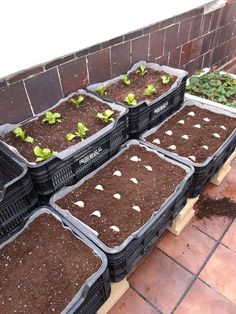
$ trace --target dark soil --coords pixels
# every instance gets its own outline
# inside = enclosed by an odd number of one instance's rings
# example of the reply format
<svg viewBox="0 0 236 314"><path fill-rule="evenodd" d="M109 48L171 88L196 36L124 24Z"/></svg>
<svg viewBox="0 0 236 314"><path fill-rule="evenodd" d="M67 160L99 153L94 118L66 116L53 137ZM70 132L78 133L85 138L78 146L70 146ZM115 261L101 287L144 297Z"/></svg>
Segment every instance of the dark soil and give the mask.
<svg viewBox="0 0 236 314"><path fill-rule="evenodd" d="M21 127L26 130L26 134L34 138L34 143L32 144L26 143L20 139L15 137L13 132L7 134L4 139L5 142L15 147L23 157L24 157L29 161L35 161L36 158L33 151L33 148L38 145L42 148L49 148L54 151L60 152L67 148L80 142L81 140L77 137L71 141L66 141L66 135L69 133L75 133L78 122L82 122L88 128L88 132L86 134L86 138L87 138L104 128L104 127L110 123L104 123L96 118L97 113L102 112L111 107L88 96L84 96L83 104L77 108L69 100L61 104L56 108L50 111L60 113L62 118L62 122L54 124L42 123L43 116L36 120L28 123ZM114 119L119 115L119 111L114 111Z"/></svg>
<svg viewBox="0 0 236 314"><path fill-rule="evenodd" d="M109 247L118 246L131 234L145 224L150 218L152 213L159 210L164 201L173 193L186 174L183 169L162 159L155 154L137 145L132 145L131 147L89 179L76 189L61 199L56 202L62 209L69 210L71 214L85 223L99 233L98 238ZM96 210L101 211L101 218L89 215ZM84 201L84 208L81 208L74 204L77 201ZM138 156L142 160L138 162L129 160L133 156ZM114 232L109 226L117 226L121 232ZM121 171L122 177L117 177L112 174L116 171ZM112 196L117 193L121 195L121 199L119 201ZM134 205L139 206L141 210L140 213L132 208ZM94 189L98 185L102 185L103 191ZM144 166L152 166L153 171L148 171ZM131 178L137 178L138 184L132 183Z"/></svg>
<svg viewBox="0 0 236 314"><path fill-rule="evenodd" d="M147 137L146 140L152 143L156 139L160 139L160 147L184 157L192 156L196 156L196 162L204 162L209 157L213 155L222 144L230 135L236 127L236 119L220 114L215 113L208 110L199 108L196 106L187 106L173 116L161 126L158 130ZM170 130L174 133L170 136L164 133L169 130ZM175 144L177 150L172 150L168 147ZM212 135L217 132L220 136L220 138L216 138ZM195 113L195 116L190 116L187 114L191 111ZM179 124L178 120L184 120L186 124ZM195 124L200 124L202 128L194 128ZM202 119L207 117L210 121L208 123ZM183 135L187 135L189 139L180 138ZM226 130L220 128L221 125L225 126ZM203 148L204 145L208 146L208 150Z"/></svg>
<svg viewBox="0 0 236 314"><path fill-rule="evenodd" d="M1 269L0 276L1 283L0 290L0 313L60 313L69 303L87 279L98 270L101 264L100 259L93 254L92 250L74 236L69 230L65 230L57 220L46 213L36 219L16 240L10 243L1 249L0 268Z"/></svg>
<svg viewBox="0 0 236 314"><path fill-rule="evenodd" d="M210 218L213 216L222 216L231 218L235 218L236 216L236 203L235 203L229 198L223 197L225 198L217 199L213 199L209 197L202 195L201 195L198 201L195 206L196 212L196 217L200 220L204 218Z"/></svg>
<svg viewBox="0 0 236 314"><path fill-rule="evenodd" d="M127 95L132 92L135 94L135 98L138 102L143 101L147 99L151 101L157 98L169 90L176 80L177 78L176 76L172 76L172 80L167 84L162 84L161 75L167 75L167 73L153 70L147 68L148 73L143 76L143 77L133 72L128 76L131 81L131 83L129 86L124 84L123 82L119 81L108 86L106 90L107 94L106 96L112 99L128 105L124 100ZM158 92L150 96L143 95L143 91L148 85L153 85Z"/></svg>

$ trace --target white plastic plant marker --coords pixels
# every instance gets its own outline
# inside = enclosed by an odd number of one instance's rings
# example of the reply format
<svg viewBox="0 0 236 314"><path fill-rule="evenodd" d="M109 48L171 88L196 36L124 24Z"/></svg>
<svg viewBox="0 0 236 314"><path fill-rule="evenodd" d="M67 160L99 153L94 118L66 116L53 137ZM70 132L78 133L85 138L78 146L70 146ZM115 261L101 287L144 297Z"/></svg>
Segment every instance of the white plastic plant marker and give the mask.
<svg viewBox="0 0 236 314"><path fill-rule="evenodd" d="M133 208L131 209L133 209L138 212L142 211L141 210L139 206L135 205L131 207Z"/></svg>
<svg viewBox="0 0 236 314"><path fill-rule="evenodd" d="M94 188L97 190L103 191L104 190L102 186L103 185L98 185Z"/></svg>
<svg viewBox="0 0 236 314"><path fill-rule="evenodd" d="M142 160L140 158L136 156L133 156L129 159L132 161L137 162Z"/></svg>
<svg viewBox="0 0 236 314"><path fill-rule="evenodd" d="M195 162L196 161L196 157L192 155L190 156L188 156L188 158Z"/></svg>
<svg viewBox="0 0 236 314"><path fill-rule="evenodd" d="M110 226L109 228L113 230L115 232L120 232L120 229L116 226Z"/></svg>
<svg viewBox="0 0 236 314"><path fill-rule="evenodd" d="M212 135L216 138L220 138L220 135L217 133L213 133Z"/></svg>
<svg viewBox="0 0 236 314"><path fill-rule="evenodd" d="M209 122L210 120L210 119L206 117L207 118L203 118L204 121Z"/></svg>
<svg viewBox="0 0 236 314"><path fill-rule="evenodd" d="M121 195L117 193L116 192L113 196L114 198L120 200L121 199Z"/></svg>
<svg viewBox="0 0 236 314"><path fill-rule="evenodd" d="M158 144L160 144L160 140L159 139L155 139L154 138L153 143Z"/></svg>
<svg viewBox="0 0 236 314"><path fill-rule="evenodd" d="M76 205L81 208L84 208L84 202L82 201L78 201L74 203Z"/></svg>
<svg viewBox="0 0 236 314"><path fill-rule="evenodd" d="M208 146L207 145L204 145L201 147L205 149L208 150Z"/></svg>
<svg viewBox="0 0 236 314"><path fill-rule="evenodd" d="M179 119L178 124L184 124L186 122L184 120L180 120Z"/></svg>
<svg viewBox="0 0 236 314"><path fill-rule="evenodd" d="M117 171L114 172L113 175L119 177L123 176L122 175L122 173L121 172L117 170Z"/></svg>
<svg viewBox="0 0 236 314"><path fill-rule="evenodd" d="M220 128L224 130L226 130L226 127L223 125L221 125Z"/></svg>
<svg viewBox="0 0 236 314"><path fill-rule="evenodd" d="M129 180L135 184L138 184L138 180L135 178L132 178Z"/></svg>
<svg viewBox="0 0 236 314"><path fill-rule="evenodd" d="M195 126L194 124L194 128L201 128L201 125L200 124L196 124Z"/></svg>
<svg viewBox="0 0 236 314"><path fill-rule="evenodd" d="M181 138L188 140L189 139L188 135L182 135Z"/></svg>
<svg viewBox="0 0 236 314"><path fill-rule="evenodd" d="M195 113L192 111L187 114L187 115L191 116L195 116Z"/></svg>
<svg viewBox="0 0 236 314"><path fill-rule="evenodd" d="M174 145L170 145L168 148L172 150L176 150L176 146Z"/></svg>
<svg viewBox="0 0 236 314"><path fill-rule="evenodd" d="M170 130L166 131L165 130L165 134L170 136L174 133Z"/></svg>
<svg viewBox="0 0 236 314"><path fill-rule="evenodd" d="M152 171L153 171L152 167L149 165L144 165L144 166L147 170L151 172Z"/></svg>
<svg viewBox="0 0 236 314"><path fill-rule="evenodd" d="M95 211L90 214L91 216L95 216L100 218L101 216L101 212L98 210Z"/></svg>

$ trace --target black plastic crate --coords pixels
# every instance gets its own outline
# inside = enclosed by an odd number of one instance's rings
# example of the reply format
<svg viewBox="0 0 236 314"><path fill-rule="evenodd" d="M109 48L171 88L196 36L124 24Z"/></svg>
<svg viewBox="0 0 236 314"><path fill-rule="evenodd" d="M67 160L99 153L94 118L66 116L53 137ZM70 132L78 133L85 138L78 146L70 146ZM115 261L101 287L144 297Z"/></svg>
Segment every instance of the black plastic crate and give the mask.
<svg viewBox="0 0 236 314"><path fill-rule="evenodd" d="M21 223L25 216L29 214L34 208L38 206L38 198L33 186L32 182L27 170L26 166L18 161L17 158L13 158L8 154L7 150L3 148L0 152L0 240L17 227Z"/></svg>
<svg viewBox="0 0 236 314"><path fill-rule="evenodd" d="M150 145L154 148L155 147L159 152L163 153L172 158L177 160L182 163L194 166L194 172L193 176L192 183L189 190L189 197L193 198L199 195L199 194L210 180L219 170L234 151L236 146L236 129L211 157L210 155L205 162L201 163L196 163L186 158L180 156L175 153L173 153L146 141L146 138L151 134L158 130L165 121L162 124L146 132L139 137L144 143L148 143ZM204 104L204 100L202 103L190 100L184 103L182 107L179 111L185 106L195 105L201 108L209 110L236 118L236 113L231 113L226 109L217 108L213 105Z"/></svg>
<svg viewBox="0 0 236 314"><path fill-rule="evenodd" d="M38 164L29 162L18 154L15 150L10 150L12 155L18 156L27 166L41 205L45 205L48 203L50 196L64 186L68 186L76 183L80 179L94 170L114 155L119 150L121 145L128 139L128 110L118 105L105 102L111 108L120 112L120 114L113 123L106 126L101 130L92 136L77 144L57 154L49 159ZM81 90L76 93L69 95L66 99L62 99L55 107L62 102L76 94L86 94L99 101L105 103L102 100L93 95ZM0 147L10 147L2 141L0 141ZM31 119L27 121L28 123ZM15 125L12 129L16 127Z"/></svg>
<svg viewBox="0 0 236 314"><path fill-rule="evenodd" d="M139 135L146 130L147 130L160 123L174 112L179 109L181 105L184 100L184 95L185 91L188 72L181 70L172 68L165 66L160 66L154 63L148 63L144 61L140 61L133 66L127 73L128 74L135 71L142 63L148 68L153 68L159 70L164 71L172 75L176 75L178 77L176 81L172 86L170 90L165 93L151 102L143 101L138 103L137 106L129 106L124 103L121 103L112 99L107 96L102 96L95 92L98 86L108 86L111 84L120 80L120 76L110 80L104 82L91 85L86 88L105 101L115 102L129 109L129 132L130 138L138 138Z"/></svg>
<svg viewBox="0 0 236 314"><path fill-rule="evenodd" d="M66 225L73 232L76 237L82 241L92 249L95 255L101 259L101 265L98 271L91 276L84 284L78 292L73 299L67 306L64 312L70 314L74 313L79 314L96 313L99 308L103 305L110 295L111 289L109 274L108 270L107 259L103 252L100 250L78 230L70 223L66 222ZM22 222L17 227L13 232L9 233L7 237L0 239L0 246L4 245L4 243L7 239L9 241L12 236L16 237L19 232L25 232L21 230L25 227L40 215L45 213L52 215L57 219L59 219L62 223L62 225L65 225L65 222L62 216L58 215L53 209L49 207L41 207L26 216Z"/></svg>
<svg viewBox="0 0 236 314"><path fill-rule="evenodd" d="M191 165L183 165L168 157L168 161L178 165L186 170L186 175L182 182L177 186L175 191L166 201L147 223L134 235L129 236L120 246L113 248L108 247L96 237L94 233L77 219L72 216L68 211L65 211L55 204L57 200L62 198L67 194L81 185L81 184L100 170L100 168L95 171L72 187L64 188L53 196L50 201L50 205L71 224L72 224L83 233L105 253L108 259L108 264L111 281L117 282L123 279L128 274L131 269L139 260L143 256L152 248L157 239L159 239L169 224L186 204L187 200L188 192L192 180L193 168ZM131 140L122 146L120 152L109 161L104 164L101 168L103 168L114 159L118 156L132 144L143 146L162 157L166 156L159 153L149 145L147 145L136 140Z"/></svg>

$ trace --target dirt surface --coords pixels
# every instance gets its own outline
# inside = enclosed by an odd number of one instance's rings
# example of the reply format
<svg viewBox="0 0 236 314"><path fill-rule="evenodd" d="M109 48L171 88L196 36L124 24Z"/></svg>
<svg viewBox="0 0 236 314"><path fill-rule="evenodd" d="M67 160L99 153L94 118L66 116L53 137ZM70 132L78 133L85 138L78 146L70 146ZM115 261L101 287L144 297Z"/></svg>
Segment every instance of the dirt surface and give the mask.
<svg viewBox="0 0 236 314"><path fill-rule="evenodd" d="M61 208L69 210L71 214L78 218L99 233L98 238L109 247L113 247L121 244L127 237L146 223L150 218L152 213L159 210L164 201L170 196L186 174L182 168L165 161L152 152L146 150L137 145L132 145L129 149L124 152L117 158L91 178L85 182L78 188L56 202ZM101 211L101 217L91 216L91 213L97 210ZM74 204L77 201L84 201L84 208L81 208ZM109 226L117 226L121 232L114 232ZM129 159L133 156L137 156L141 161L136 162ZM118 177L112 174L116 171L120 171L122 176ZM101 185L103 189L102 191L94 189L97 185ZM121 198L118 200L113 197L114 194L120 194ZM134 205L140 207L140 212L133 209ZM148 171L144 166L152 166L152 171ZM133 178L137 179L138 183L136 184L129 180Z"/></svg>
<svg viewBox="0 0 236 314"><path fill-rule="evenodd" d="M54 151L60 152L67 148L80 142L81 140L77 137L71 141L67 141L66 136L69 133L75 133L78 122L85 124L88 129L85 139L87 138L104 128L104 127L110 123L104 123L96 118L97 113L101 113L108 109L112 109L107 105L102 103L88 96L84 96L83 104L77 108L75 105L71 104L70 100L67 101L61 104L56 108L50 111L60 113L62 118L62 122L54 124L42 123L43 116L36 120L28 123L21 127L26 131L26 135L33 137L35 141L34 144L26 143L19 138L16 138L13 132L7 134L4 139L5 142L15 147L23 157L24 157L29 161L35 161L36 158L33 151L33 148L38 145L42 148L49 148ZM114 119L119 115L119 111L114 111Z"/></svg>
<svg viewBox="0 0 236 314"><path fill-rule="evenodd" d="M167 75L167 73L153 70L147 68L148 73L143 76L143 77L133 72L128 76L131 81L131 83L129 86L120 81L112 84L107 88L107 94L106 96L110 98L125 104L124 100L127 95L132 92L135 94L135 97L138 102L143 101L147 99L151 101L157 98L164 93L169 90L178 77L174 76L173 75L171 81L167 84L162 84L161 75ZM143 95L143 90L149 85L153 85L157 92L151 96L147 96Z"/></svg>
<svg viewBox="0 0 236 314"><path fill-rule="evenodd" d="M209 197L202 195L201 195L195 206L196 213L196 217L200 220L204 218L210 218L213 216L223 216L231 218L235 218L236 216L236 203L235 203L229 198L224 197L224 198L217 199L213 199Z"/></svg>
<svg viewBox="0 0 236 314"><path fill-rule="evenodd" d="M158 130L147 137L146 140L156 145L158 145L152 142L156 139L160 139L160 143L158 146L172 152L176 153L180 156L187 157L192 156L196 156L196 162L204 162L209 157L213 155L222 144L230 135L236 127L236 119L223 115L212 112L208 110L199 108L196 106L187 106L173 116L161 126ZM220 134L220 139L213 136L214 133ZM172 145L176 145L176 149L174 150L168 148ZM165 131L172 131L173 135L167 135ZM204 117L210 119L210 122L203 121ZM187 140L181 137L186 134L189 138ZM184 120L184 125L177 122L181 120ZM194 112L195 116L187 115L191 112ZM200 128L193 127L198 124L202 127ZM224 126L226 130L223 129L219 126ZM206 145L208 149L202 148Z"/></svg>
<svg viewBox="0 0 236 314"><path fill-rule="evenodd" d="M30 225L16 240L10 243L1 249L0 262L0 279L1 283L0 288L0 313L60 313L69 303L87 279L98 270L101 264L101 260L93 254L92 250L74 236L70 231L63 228L60 222L48 214L44 214L33 221Z"/></svg>

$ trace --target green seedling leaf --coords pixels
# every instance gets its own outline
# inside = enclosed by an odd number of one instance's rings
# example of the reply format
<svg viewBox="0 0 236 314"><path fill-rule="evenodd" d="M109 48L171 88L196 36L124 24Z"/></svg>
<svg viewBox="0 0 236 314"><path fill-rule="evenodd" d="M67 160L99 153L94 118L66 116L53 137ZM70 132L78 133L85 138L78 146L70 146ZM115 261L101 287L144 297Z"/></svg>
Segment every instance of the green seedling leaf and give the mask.
<svg viewBox="0 0 236 314"><path fill-rule="evenodd" d="M135 95L134 93L130 93L125 97L124 101L129 105L133 106L137 105L137 100L135 99Z"/></svg>
<svg viewBox="0 0 236 314"><path fill-rule="evenodd" d="M68 133L66 137L67 140L70 141L77 137L78 137L83 141L85 137L88 130L88 129L83 123L79 122L77 125L77 131L74 133Z"/></svg>
<svg viewBox="0 0 236 314"><path fill-rule="evenodd" d="M48 159L56 154L57 152L52 151L48 148L40 148L39 146L35 146L34 149L34 153L37 158L36 157L36 162L40 162Z"/></svg>
<svg viewBox="0 0 236 314"><path fill-rule="evenodd" d="M153 85L148 85L144 90L143 95L150 96L151 96L157 92Z"/></svg>
<svg viewBox="0 0 236 314"><path fill-rule="evenodd" d="M104 86L100 86L96 88L96 92L101 95L106 95L107 94L106 89L106 87Z"/></svg>
<svg viewBox="0 0 236 314"><path fill-rule="evenodd" d="M144 75L148 73L148 71L146 69L145 65L140 65L140 67L136 70L136 74L137 74L143 77Z"/></svg>
<svg viewBox="0 0 236 314"><path fill-rule="evenodd" d="M20 127L18 127L12 131L14 132L14 133L17 138L19 137L21 139L25 142L28 143L33 143L34 141L34 139L32 137L28 136L26 136L26 132Z"/></svg>
<svg viewBox="0 0 236 314"><path fill-rule="evenodd" d="M98 119L105 123L112 122L114 121L114 118L112 117L114 113L112 110L108 109L106 110L102 113L98 113L96 116Z"/></svg>
<svg viewBox="0 0 236 314"><path fill-rule="evenodd" d="M80 96L76 98L71 98L71 103L75 105L76 107L80 107L78 106L82 105L83 101L84 101L84 97L82 96Z"/></svg>
<svg viewBox="0 0 236 314"><path fill-rule="evenodd" d="M45 115L45 116L42 121L44 123L46 122L50 124L61 123L61 114L57 112L55 113L50 112L52 111L48 111Z"/></svg>
<svg viewBox="0 0 236 314"><path fill-rule="evenodd" d="M72 133L68 133L66 137L67 140L69 141L73 140L76 136L76 135Z"/></svg>
<svg viewBox="0 0 236 314"><path fill-rule="evenodd" d="M130 85L131 84L131 80L129 79L127 75L121 75L120 78L121 82L125 84L126 85Z"/></svg>
<svg viewBox="0 0 236 314"><path fill-rule="evenodd" d="M172 77L167 75L163 75L162 77L161 75L162 84L164 84L164 85L169 83L171 81Z"/></svg>

